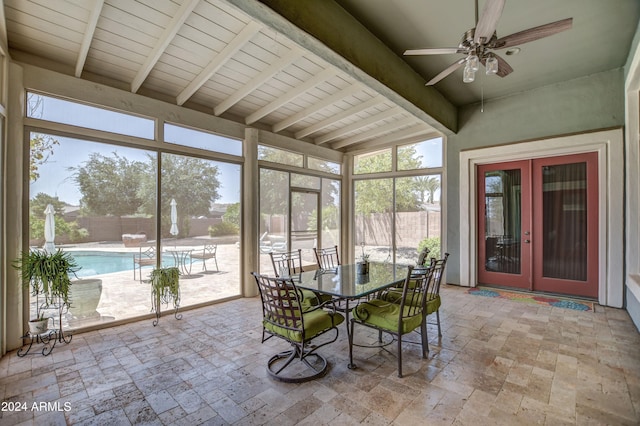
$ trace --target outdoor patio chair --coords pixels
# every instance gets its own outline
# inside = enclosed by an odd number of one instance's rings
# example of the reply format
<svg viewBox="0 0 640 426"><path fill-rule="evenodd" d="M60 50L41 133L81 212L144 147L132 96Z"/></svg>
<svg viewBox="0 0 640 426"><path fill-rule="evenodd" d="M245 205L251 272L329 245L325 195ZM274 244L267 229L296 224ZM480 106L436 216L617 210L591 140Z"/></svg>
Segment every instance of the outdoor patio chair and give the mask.
<svg viewBox="0 0 640 426"><path fill-rule="evenodd" d="M207 241L202 249L195 250L190 254L191 260L192 265L195 258L202 261L202 270L207 272L206 263L207 259L213 259L216 267L216 271L219 271L216 254L217 252L217 245Z"/></svg>
<svg viewBox="0 0 640 426"><path fill-rule="evenodd" d="M139 246L139 252L133 255L133 262L134 280L136 280L136 268L138 271L138 279L142 282L142 266L155 266L157 261L156 256L156 248L155 244L144 244Z"/></svg>
<svg viewBox="0 0 640 426"><path fill-rule="evenodd" d="M274 379L285 382L298 383L315 379L321 377L326 373L328 366L326 358L316 352L320 348L337 340L339 334L337 327L345 318L334 310L325 309L331 307L331 301L311 308L304 306L301 293L291 278L269 277L252 273L256 280L262 302L263 318L262 324L263 328L262 343L274 336L287 341L293 348L270 357L267 366L268 374ZM327 341L311 344L312 339L334 330L335 335Z"/></svg>
<svg viewBox="0 0 640 426"><path fill-rule="evenodd" d="M297 251L278 253L271 252L269 253L274 270L275 277L290 277L305 271L302 266L302 250L298 249ZM304 304L311 306L318 305L320 301L319 297L311 290L301 290L303 297Z"/></svg>
<svg viewBox="0 0 640 426"><path fill-rule="evenodd" d="M422 339L422 358L426 358L428 350L426 339L426 323L423 318L426 307L426 300L432 267L416 269L409 265L398 303L377 298L361 302L352 310L349 338L349 365L353 367L354 326L357 324L378 330L379 334L378 339L381 343L382 332L392 334L397 342L398 377L402 377L402 346L403 336L420 327Z"/></svg>
<svg viewBox="0 0 640 426"><path fill-rule="evenodd" d="M436 314L438 331L438 338L442 337L439 309L442 303L439 293L441 282L445 268L449 253L445 253L444 258L437 260L433 257L428 268L431 270L430 281L426 298L426 302L423 320L425 324L423 331L425 335L426 350L429 351L428 344L427 321L427 317L434 313ZM402 289L391 289L381 295L381 299L395 303L399 303L402 298ZM416 267L414 274L423 270L422 268L418 269Z"/></svg>
<svg viewBox="0 0 640 426"><path fill-rule="evenodd" d="M334 269L341 265L339 257L338 247L336 246L328 248L319 249L313 248L319 269L326 270Z"/></svg>

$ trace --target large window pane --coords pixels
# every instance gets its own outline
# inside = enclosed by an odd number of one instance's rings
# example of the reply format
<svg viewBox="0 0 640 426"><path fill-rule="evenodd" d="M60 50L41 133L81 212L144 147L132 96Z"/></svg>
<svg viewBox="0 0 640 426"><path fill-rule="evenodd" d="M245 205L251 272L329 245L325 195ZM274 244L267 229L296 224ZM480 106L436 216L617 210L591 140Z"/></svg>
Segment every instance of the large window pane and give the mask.
<svg viewBox="0 0 640 426"><path fill-rule="evenodd" d="M397 170L412 170L426 168L437 168L442 167L442 138L436 138L426 141L398 146L397 153Z"/></svg>
<svg viewBox="0 0 640 426"><path fill-rule="evenodd" d="M307 157L307 164L309 169L317 170L337 174L341 174L341 165L337 163L312 157Z"/></svg>
<svg viewBox="0 0 640 426"><path fill-rule="evenodd" d="M258 145L258 160L268 161L272 162L277 163L299 167L303 167L304 163L304 159L303 155L288 151L263 145Z"/></svg>
<svg viewBox="0 0 640 426"><path fill-rule="evenodd" d="M181 305L186 306L232 296L240 294L239 279L240 267L238 246L240 235L240 166L186 156L169 154L162 154L161 169L161 253L164 265L176 265L181 271Z"/></svg>
<svg viewBox="0 0 640 426"><path fill-rule="evenodd" d="M358 180L354 182L355 222L355 259L359 260L363 252L370 255L370 260L410 264L415 264L419 249L425 246L430 249L429 257L440 257L441 240L440 185L440 175L425 175L412 177ZM396 251L392 249L395 245Z"/></svg>
<svg viewBox="0 0 640 426"><path fill-rule="evenodd" d="M415 264L419 248L426 246L430 249L429 257L440 258L440 175L427 175L423 176L400 178L396 179L395 233L396 243L396 263L409 264Z"/></svg>
<svg viewBox="0 0 640 426"><path fill-rule="evenodd" d="M170 124L165 123L164 128L164 138L166 142L186 146L239 156L242 155L242 142L238 140L217 135L211 133Z"/></svg>
<svg viewBox="0 0 640 426"><path fill-rule="evenodd" d="M27 94L27 116L33 118L98 130L154 140L154 120L133 115L109 110L47 96L31 93Z"/></svg>
<svg viewBox="0 0 640 426"><path fill-rule="evenodd" d="M391 261L392 255L392 231L393 209L393 179L369 179L354 182L355 224L355 256L358 260L364 252L369 255L371 261Z"/></svg>
<svg viewBox="0 0 640 426"><path fill-rule="evenodd" d="M391 148L387 149L354 156L354 174L362 174L382 172L388 172L392 170L392 159Z"/></svg>
<svg viewBox="0 0 640 426"><path fill-rule="evenodd" d="M46 246L71 253L82 268L76 275L83 281L72 284L72 306L63 318L66 327L75 328L148 314L150 307L149 286L140 284L153 266L154 255L150 255L148 264L135 263L134 259L155 246L155 213L156 175L154 167L157 155L148 151L38 133L31 133L31 169L29 234L31 250L41 250ZM53 239L44 237L52 231L45 232L45 210L52 205L55 226ZM31 300L31 308L35 312L35 301Z"/></svg>

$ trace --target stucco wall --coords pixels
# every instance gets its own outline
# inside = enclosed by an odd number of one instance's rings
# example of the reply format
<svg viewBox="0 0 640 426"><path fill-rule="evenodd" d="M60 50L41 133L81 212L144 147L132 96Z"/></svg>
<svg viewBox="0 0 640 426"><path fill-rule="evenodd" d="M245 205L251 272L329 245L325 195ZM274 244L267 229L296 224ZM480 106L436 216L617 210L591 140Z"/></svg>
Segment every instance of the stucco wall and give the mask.
<svg viewBox="0 0 640 426"><path fill-rule="evenodd" d="M484 103L484 112L479 104L461 108L459 116L460 131L455 135L449 137L447 144L447 250L451 255L451 259L456 259L460 252L458 231L460 218L459 187L459 155L462 150L506 144L567 134L585 132L624 125L624 74L622 68L572 80ZM447 283L460 284L460 265L453 261L447 264Z"/></svg>

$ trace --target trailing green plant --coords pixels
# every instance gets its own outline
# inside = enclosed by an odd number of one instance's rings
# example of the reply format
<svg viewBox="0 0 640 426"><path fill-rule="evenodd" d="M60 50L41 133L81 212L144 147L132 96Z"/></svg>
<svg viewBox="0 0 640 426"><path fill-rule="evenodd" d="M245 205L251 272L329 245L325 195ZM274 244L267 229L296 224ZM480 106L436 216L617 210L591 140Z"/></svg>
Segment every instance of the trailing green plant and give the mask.
<svg viewBox="0 0 640 426"><path fill-rule="evenodd" d="M176 309L179 304L179 277L180 273L178 267L168 267L166 268L157 268L152 271L150 275L150 280L152 287L152 308L155 312L159 312L161 302L168 305L171 301Z"/></svg>
<svg viewBox="0 0 640 426"><path fill-rule="evenodd" d="M60 299L65 306L70 304L69 295L71 283L69 274L74 274L81 268L71 254L60 249L53 253L48 253L41 250L34 250L22 252L21 256L13 262L13 266L20 272L23 286L31 289L31 295L37 298L41 295L44 296L45 302L42 308L47 307ZM42 319L41 307L39 303L37 305L37 317Z"/></svg>

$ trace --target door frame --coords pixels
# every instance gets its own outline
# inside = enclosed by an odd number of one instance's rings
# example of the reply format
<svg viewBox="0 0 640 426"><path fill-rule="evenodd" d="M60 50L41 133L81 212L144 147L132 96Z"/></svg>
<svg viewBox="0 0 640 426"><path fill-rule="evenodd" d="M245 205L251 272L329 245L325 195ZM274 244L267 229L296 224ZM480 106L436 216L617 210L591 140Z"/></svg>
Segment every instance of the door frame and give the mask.
<svg viewBox="0 0 640 426"><path fill-rule="evenodd" d="M603 305L619 308L623 306L624 292L623 267L624 263L623 242L624 205L623 134L622 128L580 134L561 136L544 139L470 150L460 152L460 205L459 231L460 235L460 286L475 287L477 283L477 182L476 165L593 152L598 153L598 254L600 269L598 275L599 286L598 293L598 302Z"/></svg>

